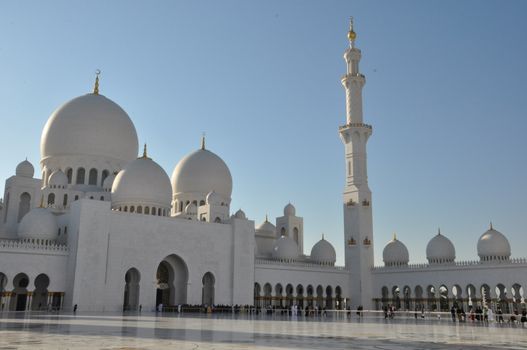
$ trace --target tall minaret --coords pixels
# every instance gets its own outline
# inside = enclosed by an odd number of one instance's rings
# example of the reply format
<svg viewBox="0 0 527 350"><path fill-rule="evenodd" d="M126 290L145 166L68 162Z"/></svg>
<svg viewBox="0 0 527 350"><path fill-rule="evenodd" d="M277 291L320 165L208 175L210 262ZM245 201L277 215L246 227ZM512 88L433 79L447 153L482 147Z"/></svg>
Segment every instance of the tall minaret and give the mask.
<svg viewBox="0 0 527 350"><path fill-rule="evenodd" d="M347 67L347 72L341 80L346 92L346 124L338 129L345 148L346 180L343 196L344 202L344 229L345 251L345 264L350 273L349 289L351 298L350 306L355 307L362 305L365 309L372 308L372 283L371 270L374 264L371 195L367 180L367 169L366 148L367 142L372 132L372 126L363 123L362 102L362 89L365 83L365 77L359 71L359 62L361 58L361 51L355 47L356 34L353 29L353 21L351 20L348 35L350 46L344 53L344 57Z"/></svg>

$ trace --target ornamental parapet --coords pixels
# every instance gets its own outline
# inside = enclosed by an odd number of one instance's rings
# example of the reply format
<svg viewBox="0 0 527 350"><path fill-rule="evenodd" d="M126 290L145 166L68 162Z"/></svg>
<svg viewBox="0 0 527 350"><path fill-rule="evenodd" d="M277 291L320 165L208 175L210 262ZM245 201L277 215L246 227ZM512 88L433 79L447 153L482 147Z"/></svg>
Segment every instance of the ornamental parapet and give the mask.
<svg viewBox="0 0 527 350"><path fill-rule="evenodd" d="M502 266L509 265L523 265L527 266L527 258L513 258L506 260L495 260L490 263L487 261L474 260L449 262L442 264L435 263L435 264L422 263L418 264L410 264L402 266L376 266L371 269L374 271L383 271L406 270L421 270L441 268L464 267L472 267L479 266L487 268L490 265Z"/></svg>
<svg viewBox="0 0 527 350"><path fill-rule="evenodd" d="M366 128L372 130L372 126L368 124L363 123L359 123L353 122L355 123L348 123L339 127L339 130L342 130L348 128L355 127Z"/></svg>
<svg viewBox="0 0 527 350"><path fill-rule="evenodd" d="M286 261L276 260L257 258L255 261L255 265L269 265L288 266L303 267L308 268L327 269L331 270L344 271L346 270L344 266L334 266L326 264L322 264L309 262L291 261Z"/></svg>
<svg viewBox="0 0 527 350"><path fill-rule="evenodd" d="M5 239L0 241L0 251L29 251L38 251L48 253L68 254L68 246L64 244L59 244L55 242L47 240L37 239L11 240Z"/></svg>

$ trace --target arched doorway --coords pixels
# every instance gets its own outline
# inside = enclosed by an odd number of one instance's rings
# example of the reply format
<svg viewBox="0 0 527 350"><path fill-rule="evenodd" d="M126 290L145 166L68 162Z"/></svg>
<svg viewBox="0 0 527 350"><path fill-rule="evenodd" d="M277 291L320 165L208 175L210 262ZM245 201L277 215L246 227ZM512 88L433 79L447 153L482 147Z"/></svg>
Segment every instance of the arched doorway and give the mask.
<svg viewBox="0 0 527 350"><path fill-rule="evenodd" d="M303 309L304 305L304 289L302 285L300 284L298 284L296 288L296 304L300 307L298 308Z"/></svg>
<svg viewBox="0 0 527 350"><path fill-rule="evenodd" d="M124 311L129 310L137 310L139 303L139 290L140 275L139 271L135 268L130 268L125 275L125 283L124 294L123 309Z"/></svg>
<svg viewBox="0 0 527 350"><path fill-rule="evenodd" d="M33 293L31 306L31 310L47 310L48 289L47 289L50 283L49 277L45 274L41 274L36 277L34 284L35 288Z"/></svg>
<svg viewBox="0 0 527 350"><path fill-rule="evenodd" d="M169 255L159 264L156 274L156 306L162 305L173 305L186 304L187 296L188 274L188 270L184 261L178 255Z"/></svg>
<svg viewBox="0 0 527 350"><path fill-rule="evenodd" d="M439 288L440 304L440 311L449 311L450 306L449 305L449 293L448 289L445 285L441 285Z"/></svg>
<svg viewBox="0 0 527 350"><path fill-rule="evenodd" d="M308 285L306 289L307 295L307 302L308 306L313 307L313 300L314 290L312 285Z"/></svg>
<svg viewBox="0 0 527 350"><path fill-rule="evenodd" d="M281 308L283 307L283 288L281 284L279 283L275 285L275 295L278 301L277 305Z"/></svg>
<svg viewBox="0 0 527 350"><path fill-rule="evenodd" d="M23 311L26 309L27 301L27 287L29 284L29 280L28 276L24 273L18 273L13 280L14 289L11 298L9 310L14 311Z"/></svg>
<svg viewBox="0 0 527 350"><path fill-rule="evenodd" d="M481 297L481 301L483 306L488 306L490 307L491 298L490 293L490 288L487 284L483 284L480 289Z"/></svg>
<svg viewBox="0 0 527 350"><path fill-rule="evenodd" d="M319 309L322 309L324 305L323 304L323 293L324 295L323 287L320 285L318 285L316 291L317 296L316 299L316 303Z"/></svg>
<svg viewBox="0 0 527 350"><path fill-rule="evenodd" d="M288 306L289 307L293 305L294 293L294 289L292 285L290 284L289 283L286 287L286 306Z"/></svg>
<svg viewBox="0 0 527 350"><path fill-rule="evenodd" d="M405 310L410 310L411 308L411 289L409 286L405 286L403 289L403 293L404 307Z"/></svg>
<svg viewBox="0 0 527 350"><path fill-rule="evenodd" d="M7 277L4 273L0 272L0 312L3 311L6 305L5 306L4 296L5 288L7 284Z"/></svg>
<svg viewBox="0 0 527 350"><path fill-rule="evenodd" d="M326 289L326 309L328 310L332 310L333 308L333 291L331 286L327 286Z"/></svg>
<svg viewBox="0 0 527 350"><path fill-rule="evenodd" d="M272 302L272 287L270 283L266 283L264 286L264 306L269 307L267 306L271 306Z"/></svg>
<svg viewBox="0 0 527 350"><path fill-rule="evenodd" d="M214 275L210 272L206 272L202 279L202 303L203 305L207 305L209 306L214 305L214 290L215 280Z"/></svg>
<svg viewBox="0 0 527 350"><path fill-rule="evenodd" d="M340 286L337 286L335 289L336 307L336 309L343 309L343 308L342 291Z"/></svg>
<svg viewBox="0 0 527 350"><path fill-rule="evenodd" d="M255 283L254 286L254 304L256 307L260 307L260 301L261 287L259 283Z"/></svg>
<svg viewBox="0 0 527 350"><path fill-rule="evenodd" d="M507 292L507 288L502 284L500 282L495 288L495 290L497 298L497 303L504 313L510 313L509 306Z"/></svg>

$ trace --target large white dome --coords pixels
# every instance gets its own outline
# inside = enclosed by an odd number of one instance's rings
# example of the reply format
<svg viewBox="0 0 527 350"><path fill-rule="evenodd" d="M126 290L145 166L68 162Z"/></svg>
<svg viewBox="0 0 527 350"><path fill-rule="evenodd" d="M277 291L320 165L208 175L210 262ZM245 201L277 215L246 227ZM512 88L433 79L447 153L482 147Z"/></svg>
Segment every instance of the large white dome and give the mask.
<svg viewBox="0 0 527 350"><path fill-rule="evenodd" d="M426 255L428 260L430 264L436 264L453 263L456 257L455 248L452 242L446 237L442 235L439 231L438 234L431 239L427 245L426 250Z"/></svg>
<svg viewBox="0 0 527 350"><path fill-rule="evenodd" d="M171 204L171 190L170 179L164 170L155 162L144 156L130 163L121 171L116 175L112 188L112 206L114 209L125 205L135 205L150 206L160 208L170 208Z"/></svg>
<svg viewBox="0 0 527 350"><path fill-rule="evenodd" d="M131 161L137 156L138 148L137 134L134 125L125 111L118 105L104 96L90 93L70 100L55 110L48 120L43 130L41 140L41 160L56 156L78 155L101 156L122 161Z"/></svg>
<svg viewBox="0 0 527 350"><path fill-rule="evenodd" d="M273 248L272 257L275 259L285 261L293 261L298 258L298 246L292 238L288 236L281 236L276 242L275 246Z"/></svg>
<svg viewBox="0 0 527 350"><path fill-rule="evenodd" d="M484 261L501 260L508 260L511 254L511 248L508 239L500 232L494 229L491 224L490 229L485 232L479 239L477 245L477 250L479 258Z"/></svg>
<svg viewBox="0 0 527 350"><path fill-rule="evenodd" d="M322 239L314 245L311 251L310 258L313 261L318 263L330 265L334 265L336 261L336 253L334 247L327 241L322 236Z"/></svg>
<svg viewBox="0 0 527 350"><path fill-rule="evenodd" d="M204 196L213 191L228 200L230 200L232 192L232 179L230 171L224 161L214 153L202 148L186 156L176 165L171 178L173 195L186 194L190 193Z"/></svg>
<svg viewBox="0 0 527 350"><path fill-rule="evenodd" d="M409 253L407 247L400 241L394 236L392 240L388 242L384 248L383 253L383 260L386 266L394 266L407 265L409 261Z"/></svg>
<svg viewBox="0 0 527 350"><path fill-rule="evenodd" d="M49 209L39 207L31 210L23 217L18 227L18 234L19 238L24 239L56 240L58 237L58 228L57 221L54 214Z"/></svg>

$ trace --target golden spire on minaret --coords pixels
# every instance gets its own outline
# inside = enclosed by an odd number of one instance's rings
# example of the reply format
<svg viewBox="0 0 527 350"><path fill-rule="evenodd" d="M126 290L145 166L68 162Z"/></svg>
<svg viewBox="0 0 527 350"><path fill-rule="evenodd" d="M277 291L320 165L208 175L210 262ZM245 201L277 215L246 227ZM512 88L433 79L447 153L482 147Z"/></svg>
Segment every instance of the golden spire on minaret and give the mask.
<svg viewBox="0 0 527 350"><path fill-rule="evenodd" d="M94 86L93 94L98 95L99 95L99 76L101 72L98 68L95 72L96 76L96 78Z"/></svg>
<svg viewBox="0 0 527 350"><path fill-rule="evenodd" d="M350 17L350 27L347 35L350 42L350 46L352 47L354 46L354 42L356 39L357 35L354 31L353 26L353 17Z"/></svg>

